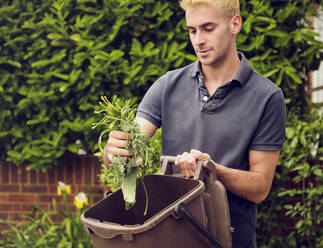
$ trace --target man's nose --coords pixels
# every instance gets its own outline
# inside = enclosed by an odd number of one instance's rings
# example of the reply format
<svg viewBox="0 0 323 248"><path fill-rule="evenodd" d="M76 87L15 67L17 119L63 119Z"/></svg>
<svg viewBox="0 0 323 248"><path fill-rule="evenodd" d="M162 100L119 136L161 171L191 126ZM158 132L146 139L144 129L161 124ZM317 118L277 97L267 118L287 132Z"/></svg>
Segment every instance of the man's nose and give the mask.
<svg viewBox="0 0 323 248"><path fill-rule="evenodd" d="M199 46L205 43L205 40L201 32L199 31L197 31L195 36L194 38L194 42L196 46Z"/></svg>

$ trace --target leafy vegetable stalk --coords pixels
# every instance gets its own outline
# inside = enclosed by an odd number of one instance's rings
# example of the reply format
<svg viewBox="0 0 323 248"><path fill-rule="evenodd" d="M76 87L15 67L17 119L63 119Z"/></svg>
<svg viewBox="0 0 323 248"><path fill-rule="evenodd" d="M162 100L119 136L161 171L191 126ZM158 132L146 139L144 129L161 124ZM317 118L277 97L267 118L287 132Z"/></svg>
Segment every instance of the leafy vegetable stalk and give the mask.
<svg viewBox="0 0 323 248"><path fill-rule="evenodd" d="M113 130L120 130L126 132L129 136L126 149L133 155L127 158L120 156L116 156L116 160L110 164L109 169L103 165L100 179L104 184L113 185L112 190L114 191L121 188L123 193L124 199L126 203L126 209L130 209L135 204L136 196L136 179L145 176L149 167L148 158L150 150L148 138L141 135L139 127L135 121L136 106L130 100L124 101L114 96L111 102L105 96L101 96L102 102L100 102L100 110L95 112L98 114L103 115L102 119L98 123L94 123L94 128L101 126L104 130L102 131L98 141L101 154L103 150L105 142L103 141L103 137L109 132ZM145 215L148 207L147 191L146 194L146 204ZM146 191L145 185L143 184L145 191Z"/></svg>

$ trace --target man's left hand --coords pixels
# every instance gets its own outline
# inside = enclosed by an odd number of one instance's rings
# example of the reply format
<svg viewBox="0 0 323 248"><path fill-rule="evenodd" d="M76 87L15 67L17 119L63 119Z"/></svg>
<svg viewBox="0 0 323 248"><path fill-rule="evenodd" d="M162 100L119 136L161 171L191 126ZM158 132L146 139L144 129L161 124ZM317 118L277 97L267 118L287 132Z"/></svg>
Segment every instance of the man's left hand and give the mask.
<svg viewBox="0 0 323 248"><path fill-rule="evenodd" d="M208 153L203 153L197 150L193 149L188 153L189 152L184 152L183 154L179 155L177 155L175 162L176 167L177 167L182 174L187 177L193 177L197 166L196 160L210 160L211 158Z"/></svg>

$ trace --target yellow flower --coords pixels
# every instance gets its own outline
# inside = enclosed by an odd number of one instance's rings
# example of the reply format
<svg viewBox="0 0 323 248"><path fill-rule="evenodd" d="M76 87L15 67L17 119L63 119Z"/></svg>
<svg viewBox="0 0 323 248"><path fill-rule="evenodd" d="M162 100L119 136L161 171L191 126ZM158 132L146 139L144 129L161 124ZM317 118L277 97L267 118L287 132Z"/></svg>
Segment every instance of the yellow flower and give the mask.
<svg viewBox="0 0 323 248"><path fill-rule="evenodd" d="M57 194L60 195L61 195L64 190L67 194L69 194L71 193L71 186L64 183L60 181L58 183L57 190Z"/></svg>
<svg viewBox="0 0 323 248"><path fill-rule="evenodd" d="M85 193L83 192L81 192L77 194L74 198L74 204L78 209L79 207L79 209L83 207L83 205L88 205L88 199Z"/></svg>

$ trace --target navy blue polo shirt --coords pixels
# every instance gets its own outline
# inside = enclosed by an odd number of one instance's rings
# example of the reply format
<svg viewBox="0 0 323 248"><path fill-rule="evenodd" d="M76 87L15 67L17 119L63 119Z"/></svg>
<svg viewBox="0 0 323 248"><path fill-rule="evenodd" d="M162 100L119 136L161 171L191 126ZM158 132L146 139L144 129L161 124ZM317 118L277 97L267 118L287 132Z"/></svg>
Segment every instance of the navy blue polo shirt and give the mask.
<svg viewBox="0 0 323 248"><path fill-rule="evenodd" d="M199 60L183 68L168 72L157 80L149 89L138 107L137 116L146 119L158 127L162 127L162 154L173 156L196 149L209 154L214 161L227 167L244 170L249 170L248 150L266 150L270 151L281 150L285 137L285 123L286 119L284 99L281 89L269 80L254 71L251 65L242 53L238 53L241 62L238 73L228 82L219 88L210 96L204 84L204 80ZM233 239L233 247L255 247L256 221L256 204L228 192L228 198L230 210L231 223L234 228Z"/></svg>

